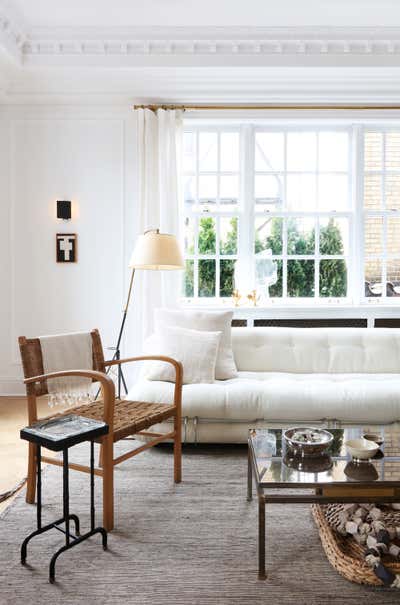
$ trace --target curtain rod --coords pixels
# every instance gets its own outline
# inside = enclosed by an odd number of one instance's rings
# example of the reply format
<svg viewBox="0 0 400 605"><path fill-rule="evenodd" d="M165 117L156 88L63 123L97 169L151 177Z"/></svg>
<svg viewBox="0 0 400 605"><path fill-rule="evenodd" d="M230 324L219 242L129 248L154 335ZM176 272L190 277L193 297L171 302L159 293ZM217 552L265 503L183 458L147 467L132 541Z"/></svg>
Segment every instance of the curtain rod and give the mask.
<svg viewBox="0 0 400 605"><path fill-rule="evenodd" d="M356 111L360 110L364 111L379 110L400 110L400 105L340 105L277 105L185 105L163 104L152 104L146 105L133 105L133 109L149 109L156 112L158 109L171 110L196 111L238 110L313 110L325 110Z"/></svg>

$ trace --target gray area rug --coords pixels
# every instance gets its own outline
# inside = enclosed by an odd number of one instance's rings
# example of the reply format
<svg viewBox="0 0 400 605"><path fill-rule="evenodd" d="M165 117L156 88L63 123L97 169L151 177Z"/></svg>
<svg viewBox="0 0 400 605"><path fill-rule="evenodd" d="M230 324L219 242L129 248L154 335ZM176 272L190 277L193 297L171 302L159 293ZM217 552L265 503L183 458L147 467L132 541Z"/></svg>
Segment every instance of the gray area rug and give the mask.
<svg viewBox="0 0 400 605"><path fill-rule="evenodd" d="M109 552L102 551L99 535L61 555L56 570L56 585L48 584L48 564L52 553L62 542L62 534L54 530L33 540L28 551L29 568L22 567L19 562L20 541L35 527L35 507L24 503L24 492L5 510L0 520L0 605L29 603L48 604L95 604L124 603L142 605L208 605L287 604L306 605L323 604L382 605L399 603L400 593L357 586L346 581L335 572L325 558L308 505L274 505L267 509L267 566L270 577L265 582L257 580L257 503L246 501L246 449L241 447L184 447L183 483L175 487L172 481L172 450L166 446L152 449L116 468L116 529L109 536ZM45 516L48 521L61 516L61 469L49 465L43 476ZM89 526L89 476L71 471L71 512L79 513L83 530ZM70 450L73 460L87 461L88 443ZM98 517L101 522L100 481L96 479ZM117 451L126 450L126 444L118 444Z"/></svg>

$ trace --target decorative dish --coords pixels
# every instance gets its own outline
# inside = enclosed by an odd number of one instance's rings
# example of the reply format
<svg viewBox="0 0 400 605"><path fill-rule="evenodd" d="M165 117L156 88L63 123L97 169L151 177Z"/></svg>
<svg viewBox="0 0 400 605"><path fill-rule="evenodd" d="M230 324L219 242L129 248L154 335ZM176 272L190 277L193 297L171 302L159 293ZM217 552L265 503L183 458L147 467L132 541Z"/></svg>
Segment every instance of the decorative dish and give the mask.
<svg viewBox="0 0 400 605"><path fill-rule="evenodd" d="M326 430L312 427L294 427L284 431L284 437L290 448L296 456L319 456L325 452L329 447L333 440L333 435Z"/></svg>

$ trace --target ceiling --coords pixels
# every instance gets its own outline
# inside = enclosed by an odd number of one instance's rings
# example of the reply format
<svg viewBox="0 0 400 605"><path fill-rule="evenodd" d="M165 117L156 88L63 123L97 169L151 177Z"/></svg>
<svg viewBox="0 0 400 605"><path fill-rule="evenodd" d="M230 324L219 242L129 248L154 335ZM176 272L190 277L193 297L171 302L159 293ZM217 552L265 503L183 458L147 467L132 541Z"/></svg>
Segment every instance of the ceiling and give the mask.
<svg viewBox="0 0 400 605"><path fill-rule="evenodd" d="M197 100L207 102L281 102L292 99L314 102L337 99L349 102L368 97L377 101L400 99L400 1L393 0L246 0L91 0L0 0L0 103L51 103L100 101L110 103L137 100L145 101L186 102Z"/></svg>
<svg viewBox="0 0 400 605"><path fill-rule="evenodd" d="M400 8L398 0L278 0L248 0L244 2L240 0L115 0L37 0L14 0L14 5L30 28L43 27L98 27L105 28L135 26L307 26L367 26L400 25Z"/></svg>

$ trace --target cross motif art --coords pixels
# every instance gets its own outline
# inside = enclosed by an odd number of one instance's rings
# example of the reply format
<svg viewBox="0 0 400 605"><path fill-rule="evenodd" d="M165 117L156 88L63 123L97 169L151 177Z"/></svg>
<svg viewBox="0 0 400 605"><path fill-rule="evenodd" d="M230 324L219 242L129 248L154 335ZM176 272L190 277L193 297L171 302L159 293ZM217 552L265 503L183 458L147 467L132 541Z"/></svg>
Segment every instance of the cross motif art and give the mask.
<svg viewBox="0 0 400 605"><path fill-rule="evenodd" d="M58 233L56 237L56 258L57 262L62 263L67 263L76 262L77 258L77 234Z"/></svg>

